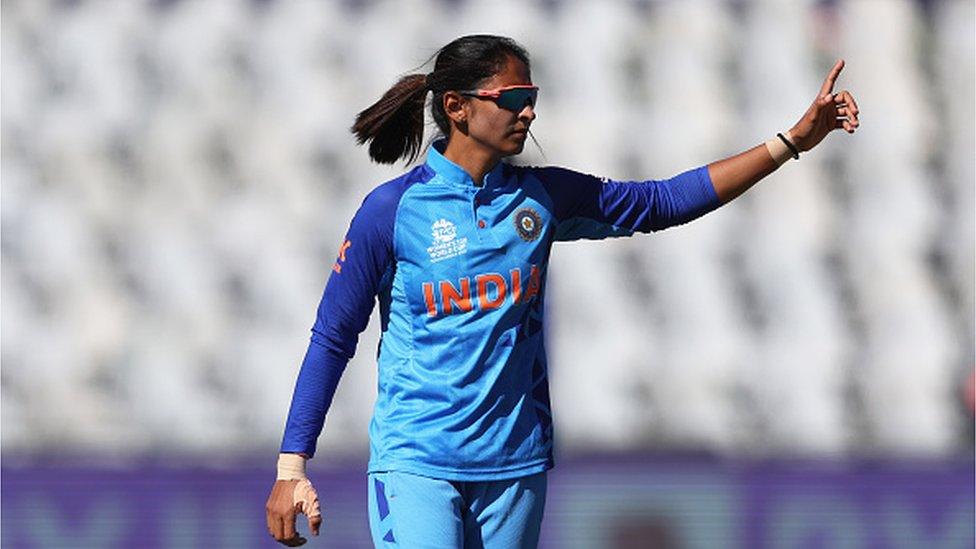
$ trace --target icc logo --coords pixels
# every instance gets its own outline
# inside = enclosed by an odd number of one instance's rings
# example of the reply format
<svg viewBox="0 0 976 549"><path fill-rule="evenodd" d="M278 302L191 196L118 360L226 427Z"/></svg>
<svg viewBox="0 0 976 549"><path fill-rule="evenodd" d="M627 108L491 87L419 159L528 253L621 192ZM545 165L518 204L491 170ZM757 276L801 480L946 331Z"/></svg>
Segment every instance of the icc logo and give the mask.
<svg viewBox="0 0 976 549"><path fill-rule="evenodd" d="M514 221L516 229L520 237L526 241L532 241L539 237L542 227L542 221L540 215L534 209L528 208L517 211L514 217Z"/></svg>
<svg viewBox="0 0 976 549"><path fill-rule="evenodd" d="M434 243L447 243L453 241L457 234L456 226L451 222L442 218L433 223L432 228L432 235L434 239Z"/></svg>

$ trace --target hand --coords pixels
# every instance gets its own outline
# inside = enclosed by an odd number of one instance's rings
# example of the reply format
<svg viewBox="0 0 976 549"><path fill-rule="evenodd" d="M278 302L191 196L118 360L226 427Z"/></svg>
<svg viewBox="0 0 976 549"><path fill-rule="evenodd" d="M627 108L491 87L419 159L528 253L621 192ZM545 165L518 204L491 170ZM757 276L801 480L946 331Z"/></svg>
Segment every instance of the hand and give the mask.
<svg viewBox="0 0 976 549"><path fill-rule="evenodd" d="M834 66L823 83L817 98L799 121L789 132L791 141L801 152L810 150L822 141L828 133L836 129L843 129L852 135L859 125L858 116L859 111L853 96L847 90L837 93L832 93L837 78L844 66L844 60L840 59Z"/></svg>
<svg viewBox="0 0 976 549"><path fill-rule="evenodd" d="M286 546L295 547L305 544L307 540L296 532L296 517L299 512L307 515L310 532L317 537L322 520L318 497L313 487L307 479L301 480L276 480L266 504L266 515L268 530L275 539Z"/></svg>

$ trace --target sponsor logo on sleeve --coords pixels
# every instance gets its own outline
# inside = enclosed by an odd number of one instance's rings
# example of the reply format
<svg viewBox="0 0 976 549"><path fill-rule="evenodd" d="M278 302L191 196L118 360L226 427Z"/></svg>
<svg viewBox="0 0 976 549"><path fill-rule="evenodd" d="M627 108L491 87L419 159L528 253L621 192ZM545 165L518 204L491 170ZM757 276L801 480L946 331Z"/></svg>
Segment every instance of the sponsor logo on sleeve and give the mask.
<svg viewBox="0 0 976 549"><path fill-rule="evenodd" d="M343 243L340 247L338 253L338 258L333 266L333 270L337 273L341 273L343 265L346 259L346 253L347 249L351 247L351 241L347 239Z"/></svg>

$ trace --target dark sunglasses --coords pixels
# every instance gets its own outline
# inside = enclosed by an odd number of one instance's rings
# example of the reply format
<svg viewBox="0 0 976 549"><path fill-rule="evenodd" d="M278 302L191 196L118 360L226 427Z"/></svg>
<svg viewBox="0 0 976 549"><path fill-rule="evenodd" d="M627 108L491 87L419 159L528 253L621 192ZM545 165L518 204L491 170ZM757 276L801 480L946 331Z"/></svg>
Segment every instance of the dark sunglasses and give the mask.
<svg viewBox="0 0 976 549"><path fill-rule="evenodd" d="M522 111L527 106L535 107L538 94L538 87L533 85L512 85L489 90L479 90L459 91L460 95L493 100L500 107L517 113Z"/></svg>

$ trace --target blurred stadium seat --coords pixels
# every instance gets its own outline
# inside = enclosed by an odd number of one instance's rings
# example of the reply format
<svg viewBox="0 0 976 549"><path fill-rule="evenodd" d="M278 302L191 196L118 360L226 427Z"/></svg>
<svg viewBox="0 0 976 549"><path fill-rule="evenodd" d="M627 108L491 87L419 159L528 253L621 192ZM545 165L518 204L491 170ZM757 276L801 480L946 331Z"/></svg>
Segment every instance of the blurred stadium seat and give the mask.
<svg viewBox="0 0 976 549"><path fill-rule="evenodd" d="M821 149L786 167L737 203L701 221L651 237L556 246L550 287L552 382L560 439L566 450L693 449L731 455L951 455L972 451L956 389L973 365L973 7L970 2L612 2L450 2L419 0L406 2L9 2L3 10L3 448L6 455L51 449L122 452L268 449L276 446L318 298L346 223L368 189L403 169L373 166L346 130L355 114L461 30L509 33L530 47L542 92L536 134L544 149L529 148L521 163L553 163L619 179L662 178L748 147L792 123L811 99L831 59L843 55L849 62L840 84L859 94L865 126L853 139L839 134ZM329 452L362 454L376 381L374 323L347 371L322 442ZM510 21L485 22L507 8L521 13Z"/></svg>
<svg viewBox="0 0 976 549"><path fill-rule="evenodd" d="M540 94L535 137L517 163L559 165L615 179L663 178L746 149L789 127L810 103L834 58L848 60L838 85L857 94L863 126L854 137L837 134L727 207L687 226L629 239L556 245L548 288L548 348L558 451L545 513L543 547L972 546L974 311L975 8L971 0L613 0L414 0L16 1L2 3L2 168L0 302L2 379L3 547L271 547L260 518L294 383L325 281L348 223L368 190L405 169L371 164L348 131L354 117L404 74L418 70L439 47L462 33L509 34L529 49ZM336 394L312 470L324 488L325 541L343 548L368 544L362 472L376 384L376 313Z"/></svg>

